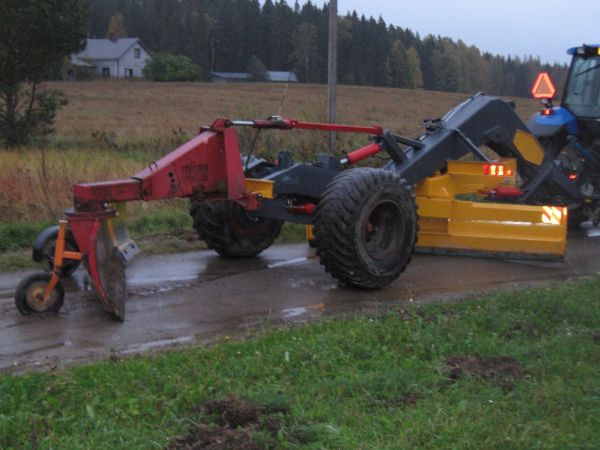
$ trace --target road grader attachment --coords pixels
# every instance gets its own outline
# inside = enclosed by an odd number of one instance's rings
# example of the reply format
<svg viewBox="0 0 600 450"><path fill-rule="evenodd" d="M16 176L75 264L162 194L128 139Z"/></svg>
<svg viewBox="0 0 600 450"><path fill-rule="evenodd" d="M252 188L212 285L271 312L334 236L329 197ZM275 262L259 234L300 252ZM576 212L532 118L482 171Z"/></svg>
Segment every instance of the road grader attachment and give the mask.
<svg viewBox="0 0 600 450"><path fill-rule="evenodd" d="M552 161L516 115L512 103L478 93L439 119L425 121L425 134L414 140L378 127L310 123L276 117L265 120L241 121L218 119L185 144L129 179L76 184L73 189L74 207L65 211L65 219L39 236L34 246L34 259L41 261L50 273L32 275L22 281L14 297L21 314L59 311L65 294L59 278L70 274L82 260L104 309L120 320L125 320L125 263L138 251L122 224L122 214L116 205L131 201L148 201L178 197L191 198L190 210L198 236L220 255L234 258L255 256L274 242L285 220L307 225L317 254L326 271L341 282L359 288L381 288L396 279L408 265L416 246L420 251L480 253L512 257L561 258L565 253L567 209L561 204L549 205L536 202L535 190L545 183L556 183ZM311 163L295 162L291 152L281 151L274 162L253 156L253 148L240 153L236 127L285 131L294 129L362 133L372 137L368 145L341 156L323 154ZM375 155L387 157L388 162L377 168L364 166L367 159ZM498 155L492 160L483 146Z"/></svg>

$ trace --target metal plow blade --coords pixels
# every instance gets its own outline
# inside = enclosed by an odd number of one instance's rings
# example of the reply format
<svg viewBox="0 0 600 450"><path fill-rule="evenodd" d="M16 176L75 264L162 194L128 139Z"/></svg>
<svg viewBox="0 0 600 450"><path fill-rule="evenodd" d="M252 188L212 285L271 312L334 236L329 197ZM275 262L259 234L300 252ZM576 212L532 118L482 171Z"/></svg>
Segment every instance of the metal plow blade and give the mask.
<svg viewBox="0 0 600 450"><path fill-rule="evenodd" d="M90 237L88 259L88 270L94 286L106 311L115 315L118 320L123 321L125 317L125 307L126 291L124 262L119 249L115 244L110 220L95 220Z"/></svg>
<svg viewBox="0 0 600 450"><path fill-rule="evenodd" d="M111 207L117 211L116 217L107 220L109 234L114 246L117 248L124 262L129 261L139 253L139 248L129 236L125 226L126 216L126 205L123 203L111 204Z"/></svg>

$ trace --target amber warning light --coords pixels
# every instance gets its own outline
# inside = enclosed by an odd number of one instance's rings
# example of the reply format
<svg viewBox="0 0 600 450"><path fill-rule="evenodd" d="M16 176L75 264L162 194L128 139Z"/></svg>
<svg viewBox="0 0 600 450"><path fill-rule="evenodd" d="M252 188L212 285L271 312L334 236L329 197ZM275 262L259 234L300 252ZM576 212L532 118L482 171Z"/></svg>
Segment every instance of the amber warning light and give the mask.
<svg viewBox="0 0 600 450"><path fill-rule="evenodd" d="M507 176L512 176L512 169L506 169L504 165L500 164L484 164L483 167L483 174L486 175L502 177Z"/></svg>
<svg viewBox="0 0 600 450"><path fill-rule="evenodd" d="M538 75L531 92L533 97L537 99L551 99L555 96L556 91L555 87L548 73L543 72Z"/></svg>

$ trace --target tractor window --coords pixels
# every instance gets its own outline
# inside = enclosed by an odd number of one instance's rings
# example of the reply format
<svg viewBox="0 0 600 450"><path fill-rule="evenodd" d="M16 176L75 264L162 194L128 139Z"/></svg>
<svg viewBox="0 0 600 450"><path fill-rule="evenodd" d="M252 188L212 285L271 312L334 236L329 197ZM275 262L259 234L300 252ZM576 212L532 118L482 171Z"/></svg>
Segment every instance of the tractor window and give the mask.
<svg viewBox="0 0 600 450"><path fill-rule="evenodd" d="M567 84L566 90L563 103L567 107L578 117L600 117L600 57L575 57L572 66Z"/></svg>

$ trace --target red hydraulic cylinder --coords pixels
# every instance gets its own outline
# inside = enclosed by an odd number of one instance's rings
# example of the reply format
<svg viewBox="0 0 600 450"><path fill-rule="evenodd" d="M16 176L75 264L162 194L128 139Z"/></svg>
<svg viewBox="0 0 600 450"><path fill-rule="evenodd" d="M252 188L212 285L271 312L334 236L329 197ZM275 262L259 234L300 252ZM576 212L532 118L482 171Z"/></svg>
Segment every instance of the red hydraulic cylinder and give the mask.
<svg viewBox="0 0 600 450"><path fill-rule="evenodd" d="M378 143L374 143L351 152L347 154L344 162L348 164L353 164L376 154L381 151L381 145Z"/></svg>

